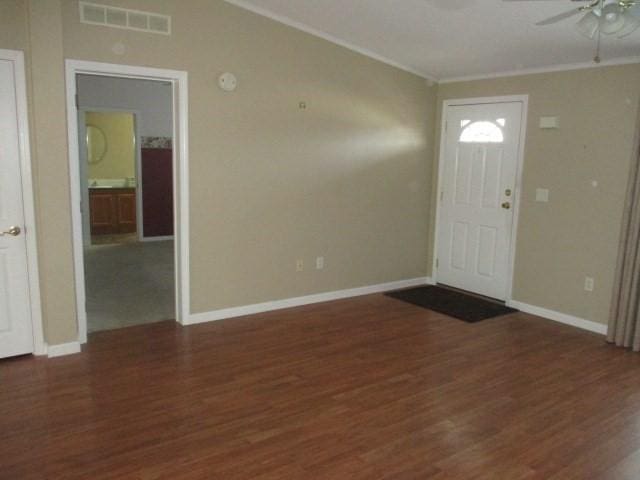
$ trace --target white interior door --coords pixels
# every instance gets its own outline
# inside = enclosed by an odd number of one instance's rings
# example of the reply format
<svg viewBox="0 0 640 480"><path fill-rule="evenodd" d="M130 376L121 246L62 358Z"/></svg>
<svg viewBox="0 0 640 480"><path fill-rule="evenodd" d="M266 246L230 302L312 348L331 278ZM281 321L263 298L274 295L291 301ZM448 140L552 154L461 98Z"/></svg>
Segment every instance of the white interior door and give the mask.
<svg viewBox="0 0 640 480"><path fill-rule="evenodd" d="M440 203L437 244L437 282L502 300L506 299L509 282L509 258L511 242L514 204L523 102L508 102L474 105L448 106L446 110L446 127L441 164Z"/></svg>
<svg viewBox="0 0 640 480"><path fill-rule="evenodd" d="M0 284L0 358L34 352L31 317L27 255L27 248L24 232L24 214L16 91L15 62L0 59Z"/></svg>

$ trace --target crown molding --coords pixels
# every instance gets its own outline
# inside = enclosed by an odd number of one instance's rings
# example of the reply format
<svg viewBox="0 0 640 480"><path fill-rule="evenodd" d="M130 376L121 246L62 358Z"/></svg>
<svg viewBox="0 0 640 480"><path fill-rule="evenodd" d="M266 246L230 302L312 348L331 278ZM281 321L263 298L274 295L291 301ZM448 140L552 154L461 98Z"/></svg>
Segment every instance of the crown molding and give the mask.
<svg viewBox="0 0 640 480"><path fill-rule="evenodd" d="M223 0L227 3L267 18L325 40L383 63L421 77L432 83L442 84L469 81L492 79L507 77L556 72L595 68L599 68L640 63L640 56L623 57L605 60L598 64L591 61L587 62L560 64L534 68L528 68L484 74L475 74L438 78L420 71L412 67L402 64L362 47L352 44L327 33L309 26L285 16L274 13L264 8L256 6L247 0Z"/></svg>
<svg viewBox="0 0 640 480"><path fill-rule="evenodd" d="M531 68L484 74L473 75L453 77L444 77L437 82L441 84L470 81L492 79L498 78L536 74L577 70L583 69L600 68L614 66L634 64L640 63L640 56L635 56L631 57L622 57L603 61L598 64L591 62L586 62L565 64L553 65L545 67Z"/></svg>
<svg viewBox="0 0 640 480"><path fill-rule="evenodd" d="M409 66L401 64L367 49L355 45L340 39L332 35L299 22L285 16L274 13L266 9L256 6L245 0L223 0L227 3L275 21L320 38L388 65L416 75L425 79L431 82L438 83L436 78Z"/></svg>

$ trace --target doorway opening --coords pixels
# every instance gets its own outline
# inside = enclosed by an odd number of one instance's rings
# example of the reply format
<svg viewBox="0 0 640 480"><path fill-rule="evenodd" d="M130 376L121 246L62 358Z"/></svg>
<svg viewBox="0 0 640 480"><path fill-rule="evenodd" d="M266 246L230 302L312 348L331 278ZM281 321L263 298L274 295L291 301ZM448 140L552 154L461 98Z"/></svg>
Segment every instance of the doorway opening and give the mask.
<svg viewBox="0 0 640 480"><path fill-rule="evenodd" d="M68 60L67 65L67 87L68 115L73 228L79 342L87 342L88 333L166 320L176 320L181 323L188 318L188 231L186 119L186 73L164 70Z"/></svg>

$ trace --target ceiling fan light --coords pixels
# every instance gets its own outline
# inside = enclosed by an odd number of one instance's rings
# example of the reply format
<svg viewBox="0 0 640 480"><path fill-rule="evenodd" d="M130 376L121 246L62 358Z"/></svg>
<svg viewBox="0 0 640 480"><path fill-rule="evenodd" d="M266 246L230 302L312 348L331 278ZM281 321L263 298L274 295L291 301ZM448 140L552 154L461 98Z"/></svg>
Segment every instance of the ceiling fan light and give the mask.
<svg viewBox="0 0 640 480"><path fill-rule="evenodd" d="M610 3L603 8L599 26L600 30L603 34L613 34L617 33L623 29L625 25L625 19L624 10L618 3Z"/></svg>
<svg viewBox="0 0 640 480"><path fill-rule="evenodd" d="M625 22L623 27L617 34L618 38L623 38L629 35L635 31L640 27L640 18L631 15L628 11L624 13L624 18Z"/></svg>
<svg viewBox="0 0 640 480"><path fill-rule="evenodd" d="M575 25L579 33L588 38L593 39L598 30L600 24L600 20L598 16L593 12L589 12Z"/></svg>

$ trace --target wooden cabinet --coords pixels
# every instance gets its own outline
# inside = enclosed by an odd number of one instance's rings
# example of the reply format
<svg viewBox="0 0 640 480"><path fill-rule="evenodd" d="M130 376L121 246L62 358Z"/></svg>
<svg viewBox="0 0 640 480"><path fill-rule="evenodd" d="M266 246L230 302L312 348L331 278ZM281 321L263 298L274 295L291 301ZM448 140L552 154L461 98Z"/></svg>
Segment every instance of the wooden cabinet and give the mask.
<svg viewBox="0 0 640 480"><path fill-rule="evenodd" d="M90 226L92 235L106 235L130 233L136 233L136 190L133 188L104 188L102 189L90 189L89 195L90 211Z"/></svg>

